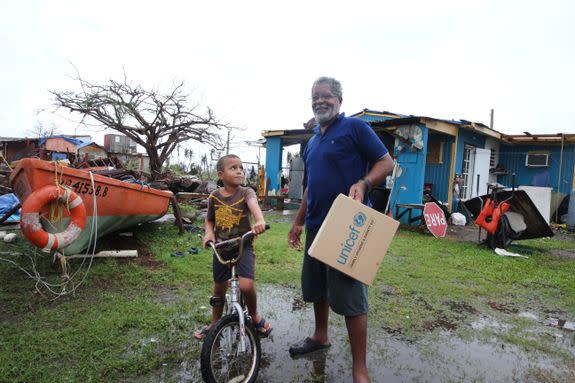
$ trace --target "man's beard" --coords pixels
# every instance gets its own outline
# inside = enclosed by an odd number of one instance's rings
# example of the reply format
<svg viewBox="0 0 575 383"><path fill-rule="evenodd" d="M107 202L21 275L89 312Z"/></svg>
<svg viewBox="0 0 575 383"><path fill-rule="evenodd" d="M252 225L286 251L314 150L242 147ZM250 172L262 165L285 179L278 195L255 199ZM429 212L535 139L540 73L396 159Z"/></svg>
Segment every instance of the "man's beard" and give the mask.
<svg viewBox="0 0 575 383"><path fill-rule="evenodd" d="M327 111L320 113L314 111L314 117L317 123L321 124L332 120L337 116L338 112L335 108L329 108Z"/></svg>

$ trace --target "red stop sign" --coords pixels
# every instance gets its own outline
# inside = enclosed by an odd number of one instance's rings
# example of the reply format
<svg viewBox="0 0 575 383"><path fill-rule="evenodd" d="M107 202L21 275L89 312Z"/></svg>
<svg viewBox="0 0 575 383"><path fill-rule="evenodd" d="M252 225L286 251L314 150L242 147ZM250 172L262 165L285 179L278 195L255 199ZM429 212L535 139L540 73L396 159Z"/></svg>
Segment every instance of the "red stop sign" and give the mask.
<svg viewBox="0 0 575 383"><path fill-rule="evenodd" d="M436 237L444 237L446 233L447 228L447 224L444 212L436 203L432 202L427 202L424 207L423 214L425 219L426 225L430 232Z"/></svg>

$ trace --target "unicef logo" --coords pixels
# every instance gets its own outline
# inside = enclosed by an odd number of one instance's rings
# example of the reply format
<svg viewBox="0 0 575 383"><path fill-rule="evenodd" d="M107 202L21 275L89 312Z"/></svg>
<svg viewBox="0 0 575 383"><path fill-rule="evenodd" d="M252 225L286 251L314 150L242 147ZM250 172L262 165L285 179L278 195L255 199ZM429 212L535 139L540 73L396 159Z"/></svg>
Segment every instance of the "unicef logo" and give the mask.
<svg viewBox="0 0 575 383"><path fill-rule="evenodd" d="M365 223L367 219L366 215L364 213L360 212L359 212L354 216L353 220L354 224L359 227L362 227Z"/></svg>

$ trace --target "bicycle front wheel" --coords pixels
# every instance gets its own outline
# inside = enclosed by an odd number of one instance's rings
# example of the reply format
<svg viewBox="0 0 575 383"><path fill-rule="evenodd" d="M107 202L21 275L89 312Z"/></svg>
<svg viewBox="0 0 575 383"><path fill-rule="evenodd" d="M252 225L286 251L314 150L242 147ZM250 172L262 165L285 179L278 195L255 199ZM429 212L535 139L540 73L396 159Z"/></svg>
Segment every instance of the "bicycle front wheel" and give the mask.
<svg viewBox="0 0 575 383"><path fill-rule="evenodd" d="M242 382L249 383L254 382L257 377L261 358L261 349L259 337L251 321L245 321L245 351L241 351L239 318L237 314L222 317L209 332L204 341L201 352L201 370L204 381L211 383L233 382L238 383Z"/></svg>

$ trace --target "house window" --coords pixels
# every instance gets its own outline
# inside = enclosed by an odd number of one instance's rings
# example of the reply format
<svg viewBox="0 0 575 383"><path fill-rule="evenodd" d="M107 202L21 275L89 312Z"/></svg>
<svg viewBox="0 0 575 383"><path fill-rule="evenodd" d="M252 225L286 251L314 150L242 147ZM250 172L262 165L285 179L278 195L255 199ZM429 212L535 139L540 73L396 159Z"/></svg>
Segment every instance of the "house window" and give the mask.
<svg viewBox="0 0 575 383"><path fill-rule="evenodd" d="M426 160L427 164L443 164L443 141L429 141L428 143Z"/></svg>
<svg viewBox="0 0 575 383"><path fill-rule="evenodd" d="M120 136L115 136L115 142L118 143L120 142Z"/></svg>
<svg viewBox="0 0 575 383"><path fill-rule="evenodd" d="M549 153L547 152L528 152L526 159L525 166L530 167L547 167L549 163Z"/></svg>

